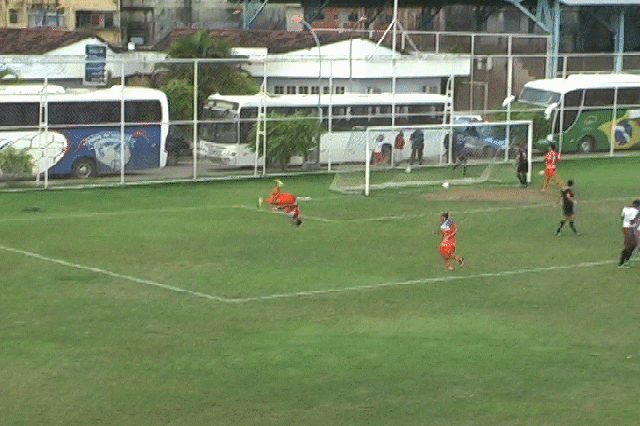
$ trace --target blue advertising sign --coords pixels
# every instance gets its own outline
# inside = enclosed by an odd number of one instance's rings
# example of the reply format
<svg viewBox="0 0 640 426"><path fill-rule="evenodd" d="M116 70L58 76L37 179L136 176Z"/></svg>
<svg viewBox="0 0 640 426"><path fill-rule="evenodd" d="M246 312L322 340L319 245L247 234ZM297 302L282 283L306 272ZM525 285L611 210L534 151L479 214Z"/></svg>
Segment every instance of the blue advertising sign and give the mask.
<svg viewBox="0 0 640 426"><path fill-rule="evenodd" d="M84 85L106 85L106 46L98 45L85 45L85 62Z"/></svg>

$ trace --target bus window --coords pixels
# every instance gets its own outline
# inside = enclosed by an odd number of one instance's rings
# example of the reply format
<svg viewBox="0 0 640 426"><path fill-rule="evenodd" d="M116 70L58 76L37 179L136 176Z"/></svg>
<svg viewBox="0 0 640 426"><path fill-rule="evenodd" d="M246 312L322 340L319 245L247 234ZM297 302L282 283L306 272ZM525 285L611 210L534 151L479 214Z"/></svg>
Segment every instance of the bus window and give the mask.
<svg viewBox="0 0 640 426"><path fill-rule="evenodd" d="M370 106L369 109L369 115L370 119L369 121L369 125L380 126L387 126L391 125L391 106Z"/></svg>
<svg viewBox="0 0 640 426"><path fill-rule="evenodd" d="M3 103L0 109L0 127L37 127L39 122L39 103L19 102L12 102L10 103Z"/></svg>
<svg viewBox="0 0 640 426"><path fill-rule="evenodd" d="M351 128L349 121L350 117L346 115L349 108L341 106L332 106L332 130L345 130Z"/></svg>
<svg viewBox="0 0 640 426"><path fill-rule="evenodd" d="M239 134L240 134L239 141L247 141L250 133L252 129L255 124L257 118L258 110L256 107L248 107L240 109L240 113Z"/></svg>
<svg viewBox="0 0 640 426"><path fill-rule="evenodd" d="M354 106L348 108L349 113L350 117L350 122L351 126L367 126L369 121L369 106Z"/></svg>
<svg viewBox="0 0 640 426"><path fill-rule="evenodd" d="M612 106L614 103L614 93L615 91L612 87L607 89L586 89L584 99L584 107Z"/></svg>
<svg viewBox="0 0 640 426"><path fill-rule="evenodd" d="M120 102L113 101L109 102L52 102L48 104L48 117L50 125L94 125L119 123L121 121L120 112Z"/></svg>
<svg viewBox="0 0 640 426"><path fill-rule="evenodd" d="M563 131L567 130L575 121L578 116L582 101L583 90L575 90L569 92L565 94L564 102L563 123Z"/></svg>
<svg viewBox="0 0 640 426"><path fill-rule="evenodd" d="M525 86L522 91L518 99L520 101L526 103L548 106L555 102L559 102L560 98L560 93L528 87Z"/></svg>
<svg viewBox="0 0 640 426"><path fill-rule="evenodd" d="M130 123L160 123L162 114L161 111L161 106L158 101L126 101L125 106L125 122Z"/></svg>
<svg viewBox="0 0 640 426"><path fill-rule="evenodd" d="M640 106L640 87L633 88L618 88L618 93L617 104L622 105L636 107Z"/></svg>
<svg viewBox="0 0 640 426"><path fill-rule="evenodd" d="M408 113L408 106L404 105L400 105L395 107L396 115L396 124L398 124L402 125L407 124L409 120Z"/></svg>
<svg viewBox="0 0 640 426"><path fill-rule="evenodd" d="M434 105L409 105L408 108L408 124L438 124L443 122L442 114L443 108L442 106Z"/></svg>

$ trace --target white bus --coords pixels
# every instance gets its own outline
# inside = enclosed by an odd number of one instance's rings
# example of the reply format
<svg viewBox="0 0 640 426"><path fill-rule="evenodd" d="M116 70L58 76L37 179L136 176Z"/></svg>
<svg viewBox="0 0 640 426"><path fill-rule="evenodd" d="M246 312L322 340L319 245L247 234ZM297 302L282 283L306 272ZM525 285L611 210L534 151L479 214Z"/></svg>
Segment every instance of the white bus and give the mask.
<svg viewBox="0 0 640 426"><path fill-rule="evenodd" d="M640 76L627 74L575 74L564 78L542 79L529 82L523 88L512 109L523 111L537 109L540 116L545 114L547 128L537 130L538 140L534 141L536 147L543 150L552 142L564 152L576 151L583 152L634 149L640 148Z"/></svg>
<svg viewBox="0 0 640 426"><path fill-rule="evenodd" d="M33 159L35 174L46 172L50 175L72 175L79 178L86 178L102 174L129 171L165 167L167 160L165 146L169 125L167 95L155 89L117 86L105 89L68 89L58 86L31 86L11 85L0 88L0 149L11 147L18 149L26 149ZM124 113L120 110L124 104Z"/></svg>
<svg viewBox="0 0 640 426"><path fill-rule="evenodd" d="M422 93L396 93L395 97L390 94L342 94L324 95L319 99L318 94L304 95L254 95L228 96L216 94L209 96L202 115L199 130L198 155L219 164L231 166L248 166L256 164L255 139L249 140L257 120L259 107L263 105L267 113L293 114L298 113L316 115L320 112L323 123L330 131L320 137L319 162L323 164L364 160L365 152L360 141L357 149L347 149L356 139L364 137L364 128L371 126L391 126L393 117L395 127L445 123L445 106L451 103L451 99L443 95ZM425 134L425 155L441 155L444 130L431 138ZM390 154L394 141L392 135L387 135L376 149L385 155ZM411 150L408 143L405 150Z"/></svg>

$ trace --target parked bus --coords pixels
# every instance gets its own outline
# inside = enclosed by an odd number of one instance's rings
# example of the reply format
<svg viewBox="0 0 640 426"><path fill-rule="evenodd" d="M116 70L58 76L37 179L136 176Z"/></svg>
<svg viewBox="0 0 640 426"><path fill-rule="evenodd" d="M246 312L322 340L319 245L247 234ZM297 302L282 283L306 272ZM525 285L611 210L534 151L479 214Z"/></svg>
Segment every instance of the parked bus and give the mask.
<svg viewBox="0 0 640 426"><path fill-rule="evenodd" d="M258 115L258 110L262 101L267 113L291 114L298 113L317 116L320 111L322 122L330 131L320 137L319 162L323 164L363 160L365 154L362 140L355 147L353 142L364 137L364 129L369 126L392 126L392 107L395 107L394 126L405 126L444 123L445 105L452 100L444 95L421 93L397 93L394 98L391 94L344 94L324 95L319 99L318 95L254 95L228 96L216 94L209 96L202 115L199 130L199 156L219 164L231 166L247 166L256 164L255 139L250 140ZM437 151L433 154L439 156L445 132L443 128L429 145L425 134L425 156L430 146ZM384 143L379 143L377 149L388 155L394 142L395 135L388 134Z"/></svg>
<svg viewBox="0 0 640 426"><path fill-rule="evenodd" d="M0 88L0 148L13 147L17 149L26 149L33 159L34 174L48 172L50 176L63 175L72 175L79 178L87 178L102 174L120 172L123 165L125 171L139 170L164 167L167 161L165 143L168 132L168 101L164 93L155 89L117 86L105 89L68 89L58 86L26 86L13 85ZM124 114L121 114L121 107L124 103Z"/></svg>
<svg viewBox="0 0 640 426"><path fill-rule="evenodd" d="M549 143L553 142L564 152L587 152L617 149L640 149L640 76L627 74L577 74L564 78L542 79L529 82L523 88L513 107L516 111L525 108L539 108L549 122L543 136L536 141L535 147L545 150Z"/></svg>

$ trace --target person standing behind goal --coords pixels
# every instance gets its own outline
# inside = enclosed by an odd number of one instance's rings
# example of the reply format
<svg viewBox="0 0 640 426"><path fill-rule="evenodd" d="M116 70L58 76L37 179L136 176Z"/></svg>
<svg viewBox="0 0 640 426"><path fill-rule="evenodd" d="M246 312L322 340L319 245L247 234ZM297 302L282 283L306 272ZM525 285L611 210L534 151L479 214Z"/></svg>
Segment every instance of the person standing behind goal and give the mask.
<svg viewBox="0 0 640 426"><path fill-rule="evenodd" d="M623 241L624 247L621 253L618 267L623 267L627 266L632 254L638 243L637 239L638 229L640 221L640 199L636 199L630 205L623 208L620 216L622 223Z"/></svg>
<svg viewBox="0 0 640 426"><path fill-rule="evenodd" d="M528 186L527 176L529 171L529 166L527 154L527 149L523 146L519 146L516 157L516 169L517 177L523 188Z"/></svg>
<svg viewBox="0 0 640 426"><path fill-rule="evenodd" d="M410 165L413 165L416 156L418 161L421 166L423 160L424 138L424 133L419 129L417 129L410 135L411 149Z"/></svg>

